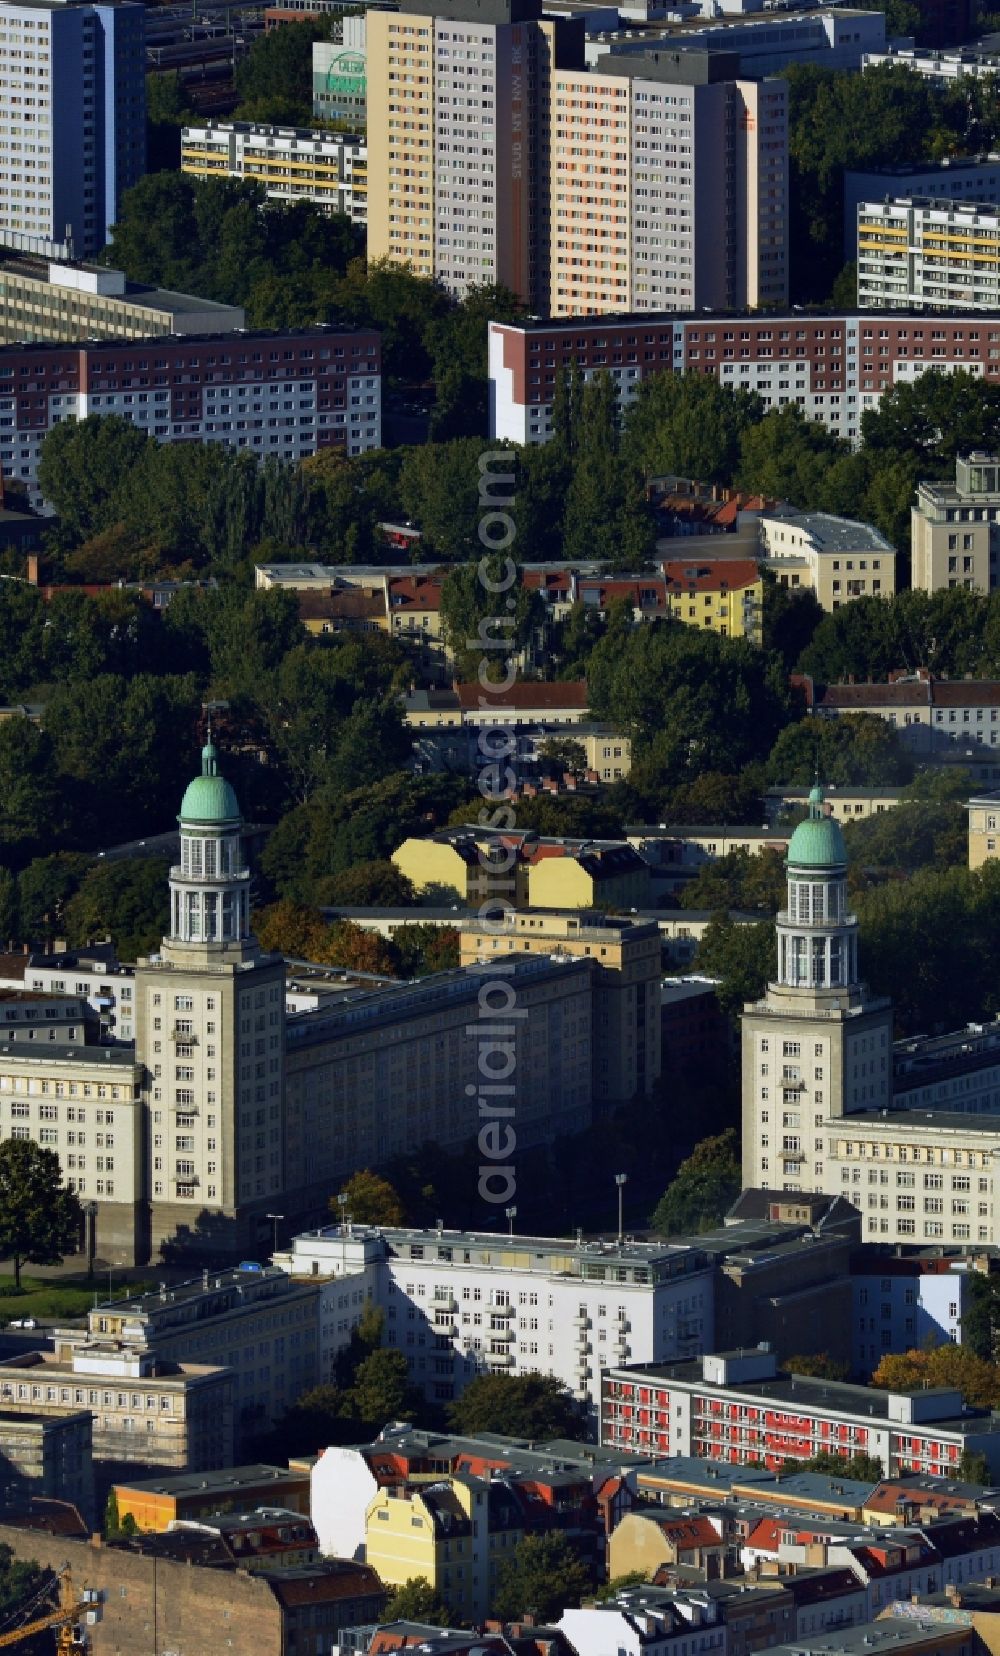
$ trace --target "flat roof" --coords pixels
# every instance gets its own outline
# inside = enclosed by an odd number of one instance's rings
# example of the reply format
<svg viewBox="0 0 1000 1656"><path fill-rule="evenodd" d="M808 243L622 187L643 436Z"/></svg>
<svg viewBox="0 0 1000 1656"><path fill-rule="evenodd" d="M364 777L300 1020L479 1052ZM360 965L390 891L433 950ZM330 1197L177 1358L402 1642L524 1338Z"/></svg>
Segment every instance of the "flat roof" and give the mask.
<svg viewBox="0 0 1000 1656"><path fill-rule="evenodd" d="M3 1040L4 1029L0 1029L0 1058L12 1058L21 1063L45 1063L66 1061L98 1068L117 1066L124 1068L136 1068L135 1043L117 1043L111 1046L89 1046L82 1043L41 1042L31 1043L19 1040L7 1042Z"/></svg>
<svg viewBox="0 0 1000 1656"><path fill-rule="evenodd" d="M806 511L790 516L781 515L781 520L794 530L805 530L817 543L818 550L825 552L843 552L864 549L895 554L895 550L880 532L869 524L823 512ZM773 518L776 514L762 513L762 522Z"/></svg>
<svg viewBox="0 0 1000 1656"><path fill-rule="evenodd" d="M254 1488L265 1484L286 1482L290 1479L307 1479L307 1473L296 1473L286 1468L260 1463L209 1471L181 1473L173 1476L140 1480L118 1479L115 1487L132 1492L151 1495L156 1494L180 1497L188 1494L237 1492L243 1488Z"/></svg>

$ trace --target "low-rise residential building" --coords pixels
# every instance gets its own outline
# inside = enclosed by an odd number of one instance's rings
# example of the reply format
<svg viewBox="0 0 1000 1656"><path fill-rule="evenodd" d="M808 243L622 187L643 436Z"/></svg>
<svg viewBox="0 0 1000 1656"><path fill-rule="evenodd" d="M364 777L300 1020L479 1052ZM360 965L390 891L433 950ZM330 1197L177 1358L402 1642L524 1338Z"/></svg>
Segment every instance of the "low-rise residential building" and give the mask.
<svg viewBox="0 0 1000 1656"><path fill-rule="evenodd" d="M520 908L607 910L642 909L649 902L650 866L634 847L621 841L587 840L542 836L530 831L502 833L469 825L437 829L424 836L407 838L392 854L392 861L420 895L446 897L463 906L476 906L503 891L506 902Z"/></svg>
<svg viewBox="0 0 1000 1656"><path fill-rule="evenodd" d="M970 1628L933 1625L915 1618L911 1614L859 1624L840 1631L824 1630L823 1643L816 1648L826 1656L973 1656L977 1648L977 1638ZM768 1656L802 1656L801 1647L794 1642L772 1647Z"/></svg>
<svg viewBox="0 0 1000 1656"><path fill-rule="evenodd" d="M763 581L758 564L754 560L725 559L715 560L669 560L663 564L669 613L676 619L703 629L708 628L724 637L744 637L757 644L762 643Z"/></svg>
<svg viewBox="0 0 1000 1656"><path fill-rule="evenodd" d="M852 599L869 596L894 597L896 589L896 552L882 534L871 526L822 512L805 512L788 515L760 517L761 550L766 564L781 585L794 589L811 588L822 608L831 612Z"/></svg>
<svg viewBox="0 0 1000 1656"><path fill-rule="evenodd" d="M937 680L924 670L909 674L892 676L889 683L863 683L816 686L805 680L806 702L818 717L837 717L847 713L868 713L881 718L894 727L902 746L916 758L926 762L952 763L983 781L994 779L981 773L997 769L977 762L1000 745L1000 680Z"/></svg>
<svg viewBox="0 0 1000 1656"><path fill-rule="evenodd" d="M858 305L862 309L898 308L930 311L960 308L995 311L1000 301L1000 276L996 268L1000 237L1000 206L909 195L903 198L861 202L858 207L857 238Z"/></svg>
<svg viewBox="0 0 1000 1656"><path fill-rule="evenodd" d="M135 1537L125 1544L107 1544L99 1534L88 1540L7 1524L0 1526L0 1544L10 1547L16 1557L60 1576L69 1569L75 1587L87 1593L94 1608L86 1632L94 1656L141 1656L150 1649L151 1628L159 1628L159 1648L190 1652L213 1648L307 1656L337 1646L342 1630L378 1620L386 1596L374 1572L363 1564L330 1559L313 1565L256 1573L243 1568L219 1536L195 1529Z"/></svg>
<svg viewBox="0 0 1000 1656"><path fill-rule="evenodd" d="M968 803L968 867L976 869L997 856L1000 843L1000 793L972 797Z"/></svg>
<svg viewBox="0 0 1000 1656"><path fill-rule="evenodd" d="M433 1400L446 1401L457 1395L480 1372L521 1373L539 1371L557 1376L579 1401L596 1411L602 1367L627 1355L692 1352L704 1349L713 1325L713 1275L711 1261L694 1242L591 1242L438 1230L387 1229L372 1233L349 1224L303 1233L275 1260L295 1278L335 1278L338 1284L361 1264L372 1267L370 1300L386 1310L386 1342L406 1354L413 1378ZM358 1257L358 1239L369 1245L363 1260Z"/></svg>
<svg viewBox="0 0 1000 1656"><path fill-rule="evenodd" d="M27 255L7 252L0 256L0 344L33 341L69 341L147 339L157 336L182 336L239 330L245 326L245 311L241 308L128 280L123 272L97 265L50 261Z"/></svg>
<svg viewBox="0 0 1000 1656"><path fill-rule="evenodd" d="M431 1483L379 1489L366 1513L365 1559L386 1585L399 1587L415 1577L424 1577L461 1620L482 1621L492 1608L501 1569L511 1558L530 1525L525 1505L508 1480L457 1473Z"/></svg>
<svg viewBox="0 0 1000 1656"><path fill-rule="evenodd" d="M769 1348L709 1355L693 1361L605 1369L602 1382L601 1443L608 1447L651 1453L701 1455L744 1462L756 1459L775 1469L787 1458L808 1459L822 1450L847 1457L860 1452L878 1458L890 1478L907 1469L943 1475L958 1469L963 1453L984 1454L994 1476L1000 1471L1000 1422L987 1411L970 1408L957 1391L938 1389L915 1393L894 1393L782 1372ZM1000 1526L992 1544L1000 1561Z"/></svg>
<svg viewBox="0 0 1000 1656"><path fill-rule="evenodd" d="M367 209L366 187L367 153L363 137L349 133L237 121L211 122L181 128L181 171L201 179L225 177L260 182L268 199L288 204L304 200L327 214L344 214L358 224L366 223Z"/></svg>
<svg viewBox="0 0 1000 1656"><path fill-rule="evenodd" d="M966 78L989 79L1000 72L1000 57L968 47L958 47L947 49L889 44L881 51L863 53L862 69L887 65L906 68L937 84L943 85Z"/></svg>
<svg viewBox="0 0 1000 1656"><path fill-rule="evenodd" d="M826 791L826 802L831 816L845 824L881 814L906 800L907 796L904 789L890 786L864 787L847 784L837 787L831 786ZM784 786L768 788L764 794L765 817L774 824L785 815L792 817L807 810L809 789L805 787Z"/></svg>
<svg viewBox="0 0 1000 1656"><path fill-rule="evenodd" d="M666 1565L680 1565L703 1572L706 1578L721 1577L725 1572L727 1547L721 1519L708 1513L678 1513L662 1506L638 1506L623 1516L611 1534L608 1551L609 1580L636 1573L651 1581L659 1569Z"/></svg>
<svg viewBox="0 0 1000 1656"><path fill-rule="evenodd" d="M75 950L55 950L51 953L33 953L23 958L23 987L28 991L46 994L71 994L84 998L99 1022L103 1037L130 1043L134 1038L133 967L120 965L112 944L94 944Z"/></svg>
<svg viewBox="0 0 1000 1656"><path fill-rule="evenodd" d="M281 1467L258 1464L225 1468L216 1472L185 1473L148 1480L127 1480L113 1486L120 1519L130 1515L139 1531L157 1533L166 1531L177 1521L199 1521L227 1513L251 1511L259 1507L276 1507L308 1517L310 1477L306 1465Z"/></svg>
<svg viewBox="0 0 1000 1656"><path fill-rule="evenodd" d="M675 1592L663 1589L632 1590L607 1603L565 1609L557 1625L579 1656L602 1656L611 1649L623 1656L681 1656L716 1656L726 1648L726 1631L719 1606L704 1590L695 1585Z"/></svg>
<svg viewBox="0 0 1000 1656"><path fill-rule="evenodd" d="M958 587L988 595L1000 584L1000 458L987 452L976 451L955 460L955 482L923 481L918 484L916 502L911 509L912 585L927 592Z"/></svg>

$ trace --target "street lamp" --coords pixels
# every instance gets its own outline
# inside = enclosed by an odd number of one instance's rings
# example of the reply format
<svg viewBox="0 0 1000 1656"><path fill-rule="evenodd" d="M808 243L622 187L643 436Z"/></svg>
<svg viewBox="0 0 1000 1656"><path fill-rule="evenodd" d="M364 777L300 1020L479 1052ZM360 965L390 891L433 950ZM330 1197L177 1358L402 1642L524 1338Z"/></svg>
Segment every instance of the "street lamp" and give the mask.
<svg viewBox="0 0 1000 1656"><path fill-rule="evenodd" d="M623 1191L628 1178L626 1173L615 1174L615 1182L618 1193L618 1240L619 1246L623 1241Z"/></svg>
<svg viewBox="0 0 1000 1656"><path fill-rule="evenodd" d="M83 1204L83 1212L87 1221L88 1278L93 1278L96 1252L96 1224L98 1212L98 1205L94 1200Z"/></svg>
<svg viewBox="0 0 1000 1656"><path fill-rule="evenodd" d="M272 1259L277 1250L277 1224L285 1218L284 1214L269 1213L264 1216L273 1223L273 1236Z"/></svg>
<svg viewBox="0 0 1000 1656"><path fill-rule="evenodd" d="M513 1236L513 1221L517 1214L517 1207L514 1205L505 1208L505 1214L509 1223L509 1235Z"/></svg>

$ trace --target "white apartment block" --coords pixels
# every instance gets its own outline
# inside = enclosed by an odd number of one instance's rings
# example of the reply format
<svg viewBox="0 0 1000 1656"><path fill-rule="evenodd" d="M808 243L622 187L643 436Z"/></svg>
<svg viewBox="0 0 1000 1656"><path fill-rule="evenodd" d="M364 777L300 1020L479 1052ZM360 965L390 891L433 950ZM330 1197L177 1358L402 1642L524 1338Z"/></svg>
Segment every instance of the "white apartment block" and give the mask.
<svg viewBox="0 0 1000 1656"><path fill-rule="evenodd" d="M913 196L880 202L866 201L858 205L857 235L858 307L936 310L960 308L995 312L1000 304L1000 207Z"/></svg>
<svg viewBox="0 0 1000 1656"><path fill-rule="evenodd" d="M490 435L522 444L544 443L552 434L553 406L560 374L577 368L589 380L597 371L610 374L623 409L635 398L643 380L665 372L714 374L722 384L758 394L768 409L790 406L855 445L860 439L862 413L878 408L882 394L930 369L946 373L960 371L991 380L1000 378L1000 318L957 312L917 316L891 311L810 315L794 311L721 315L658 313L597 316L578 310L575 315L516 324L489 323Z"/></svg>
<svg viewBox="0 0 1000 1656"><path fill-rule="evenodd" d="M828 69L860 69L863 53L880 50L885 44L885 18L882 12L869 12L846 6L819 7L811 13L796 11L791 17L770 11L753 14L736 7L729 15L713 1L703 7L703 24L692 18L656 29L635 30L625 5L619 8L625 27L610 31L588 32L586 55L590 65L609 49L615 54L641 54L651 46L736 53L742 75L758 77L778 74L789 65L811 62Z"/></svg>
<svg viewBox="0 0 1000 1656"><path fill-rule="evenodd" d="M912 197L922 197L946 202L992 204L1000 204L1000 154L991 154L985 157L944 157L941 162L879 167L867 170L847 170L844 175L844 257L847 262L855 260L857 250L858 207L863 203L874 203Z"/></svg>
<svg viewBox="0 0 1000 1656"><path fill-rule="evenodd" d="M346 1224L301 1234L273 1261L296 1277L331 1279L331 1294L342 1295L350 1288L386 1312L386 1344L406 1354L413 1378L429 1397L442 1402L455 1397L478 1372L553 1374L591 1411L599 1406L601 1370L615 1363L665 1360L702 1351L713 1329L713 1275L708 1256L690 1244L591 1242L445 1230L373 1229ZM320 1365L330 1364L348 1329L341 1327L363 1303L360 1299L326 1320Z"/></svg>
<svg viewBox="0 0 1000 1656"><path fill-rule="evenodd" d="M242 122L210 122L181 128L181 171L199 178L229 177L262 183L268 199L287 204L305 200L328 214L344 214L358 224L367 222L367 152L363 138L356 135Z"/></svg>
<svg viewBox="0 0 1000 1656"><path fill-rule="evenodd" d="M125 191L145 172L145 89L144 6L127 0L90 4L75 0L4 0L0 7L0 237L8 246L44 254L70 242L77 257L92 255L104 247Z"/></svg>
<svg viewBox="0 0 1000 1656"><path fill-rule="evenodd" d="M964 48L949 50L920 47L887 46L883 51L863 53L862 68L867 69L884 65L907 68L939 84L944 84L969 76L982 79L988 79L1000 72L1000 57Z"/></svg>

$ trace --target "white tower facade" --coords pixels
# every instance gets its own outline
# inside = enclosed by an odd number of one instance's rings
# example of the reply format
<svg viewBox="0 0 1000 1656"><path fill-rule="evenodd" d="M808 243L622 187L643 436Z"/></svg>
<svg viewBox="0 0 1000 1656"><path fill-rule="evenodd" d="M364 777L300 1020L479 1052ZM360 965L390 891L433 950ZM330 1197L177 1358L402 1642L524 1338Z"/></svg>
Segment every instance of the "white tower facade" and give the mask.
<svg viewBox="0 0 1000 1656"><path fill-rule="evenodd" d="M203 750L201 772L188 786L180 809L180 861L170 871L170 923L159 954L138 964L135 991L136 1054L143 1064L148 1159L149 1247L154 1257L161 1243L177 1240L215 1256L233 1251L255 1256L271 1250L271 1227L265 1216L279 1199L284 1185L285 1104L284 1087L284 963L280 956L263 954L250 929L250 877L242 850L242 818L234 790L220 774L217 751L210 739Z"/></svg>
<svg viewBox="0 0 1000 1656"><path fill-rule="evenodd" d="M888 1109L892 1094L892 1002L872 996L859 976L857 921L848 906L846 851L840 826L825 812L823 791L817 785L810 794L808 818L794 831L787 854L787 907L777 917L777 974L761 1001L745 1006L742 1026L743 1185L805 1192L832 1190L827 1168L825 1122L831 1117Z"/></svg>

